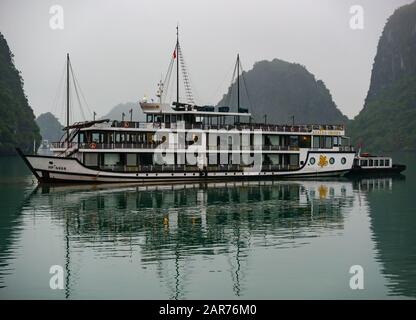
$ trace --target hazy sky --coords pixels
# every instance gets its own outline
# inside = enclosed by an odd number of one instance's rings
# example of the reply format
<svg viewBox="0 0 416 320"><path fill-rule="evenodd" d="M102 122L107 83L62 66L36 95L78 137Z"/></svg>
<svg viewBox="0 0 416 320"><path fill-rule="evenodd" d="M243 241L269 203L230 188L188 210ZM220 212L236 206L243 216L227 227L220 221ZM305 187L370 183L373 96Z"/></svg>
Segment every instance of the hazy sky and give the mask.
<svg viewBox="0 0 416 320"><path fill-rule="evenodd" d="M150 97L154 95L161 74L165 74L176 40L176 24L179 23L181 45L189 71L195 95L199 104L216 104L230 83L235 57L239 52L245 70L250 70L256 61L277 58L302 64L319 79L324 81L341 111L349 117L353 117L361 110L369 85L371 70L379 38L387 18L401 5L412 2L407 0L204 0L147 1L137 0L44 0L38 1L0 0L0 28L15 56L14 60L24 79L24 88L35 114L52 111L62 119L64 111L54 101L65 63L66 52L70 53L73 67L90 108L103 115L119 102L137 101L145 94ZM64 14L64 30L53 30L50 26L50 8L53 4L62 6ZM364 10L364 29L354 30L350 28L350 8L354 5L361 5Z"/></svg>

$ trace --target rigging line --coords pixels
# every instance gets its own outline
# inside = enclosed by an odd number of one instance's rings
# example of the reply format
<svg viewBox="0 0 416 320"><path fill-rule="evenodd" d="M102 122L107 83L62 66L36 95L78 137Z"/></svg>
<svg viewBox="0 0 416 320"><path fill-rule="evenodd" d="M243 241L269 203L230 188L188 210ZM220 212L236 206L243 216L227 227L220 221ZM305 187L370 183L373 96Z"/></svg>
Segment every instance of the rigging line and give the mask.
<svg viewBox="0 0 416 320"><path fill-rule="evenodd" d="M54 112L56 111L58 102L57 99L59 99L60 93L61 95L63 81L65 74L65 69L66 65L64 63L63 68L56 92L55 93L54 99L52 101L52 112Z"/></svg>
<svg viewBox="0 0 416 320"><path fill-rule="evenodd" d="M87 108L87 110L90 114L92 116L93 114L86 99L78 80L77 77L76 77L72 67L72 63L70 61L70 66L72 75L74 80L75 80L76 86L74 83L74 86L79 88L79 92L81 93L81 96L83 99ZM81 109L81 105L80 103L80 107Z"/></svg>
<svg viewBox="0 0 416 320"><path fill-rule="evenodd" d="M168 69L163 83L163 87L166 83L166 87L164 87L163 88L162 96L161 97L162 102L163 102L167 95L170 83L171 76L174 62L174 59L172 58L168 67Z"/></svg>
<svg viewBox="0 0 416 320"><path fill-rule="evenodd" d="M194 104L196 99L196 101L200 101L200 96L197 89L192 80L191 74L188 68L186 68L185 60L183 54L182 49L181 51L181 55L182 59L185 69L184 71L186 72L188 81L189 83L189 88L192 98Z"/></svg>
<svg viewBox="0 0 416 320"><path fill-rule="evenodd" d="M242 71L242 75L241 76L243 80L244 86L246 93L249 106L249 112L252 112L253 108L252 107L251 101L248 91L246 81L244 75L244 70L240 59L240 66Z"/></svg>
<svg viewBox="0 0 416 320"><path fill-rule="evenodd" d="M193 103L194 105L194 99L191 86L190 79L186 66L184 57L180 46L178 42L178 59L180 56L180 62L183 79L184 82L185 92L186 97L189 103Z"/></svg>
<svg viewBox="0 0 416 320"><path fill-rule="evenodd" d="M78 91L74 78L72 78L73 82L76 95L79 106L80 111L84 121L86 121L86 119L83 109L81 105L80 97Z"/></svg>
<svg viewBox="0 0 416 320"><path fill-rule="evenodd" d="M72 81L74 86L75 92L79 106L80 111L84 121L86 121L86 119L83 108L81 103L80 98L78 91L77 85L75 79L74 74L71 63L70 64L70 68L72 77Z"/></svg>
<svg viewBox="0 0 416 320"><path fill-rule="evenodd" d="M231 99L233 90L233 86L236 72L237 66L237 61L234 66L234 70L232 75L231 84L228 90L226 100L226 106L229 106L230 108Z"/></svg>
<svg viewBox="0 0 416 320"><path fill-rule="evenodd" d="M230 68L229 72L225 73L222 80L216 90L210 95L210 99L211 101L214 100L215 96L217 96L217 95L221 88L225 84L226 80L231 73L231 69ZM223 99L222 97L220 101ZM225 96L227 95L226 93Z"/></svg>
<svg viewBox="0 0 416 320"><path fill-rule="evenodd" d="M79 92L81 93L81 97L83 98L85 105L87 109L87 110L92 117L93 113L88 103L82 90L82 88L79 83L77 78L76 77L74 73L74 75L75 81L77 85L78 89L79 87Z"/></svg>

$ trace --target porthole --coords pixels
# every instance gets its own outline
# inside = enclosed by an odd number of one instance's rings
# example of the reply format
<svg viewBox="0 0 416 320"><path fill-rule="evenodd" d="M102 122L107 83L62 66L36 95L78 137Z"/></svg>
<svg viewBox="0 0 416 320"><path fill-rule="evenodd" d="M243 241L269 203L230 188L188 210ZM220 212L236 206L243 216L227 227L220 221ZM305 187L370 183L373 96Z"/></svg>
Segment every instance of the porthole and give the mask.
<svg viewBox="0 0 416 320"><path fill-rule="evenodd" d="M310 160L310 164L313 165L314 165L316 160L315 159L313 156Z"/></svg>
<svg viewBox="0 0 416 320"><path fill-rule="evenodd" d="M329 162L332 166L335 162L335 160L332 156L329 160Z"/></svg>
<svg viewBox="0 0 416 320"><path fill-rule="evenodd" d="M343 157L341 158L341 162L343 165L346 164L346 159L347 158Z"/></svg>

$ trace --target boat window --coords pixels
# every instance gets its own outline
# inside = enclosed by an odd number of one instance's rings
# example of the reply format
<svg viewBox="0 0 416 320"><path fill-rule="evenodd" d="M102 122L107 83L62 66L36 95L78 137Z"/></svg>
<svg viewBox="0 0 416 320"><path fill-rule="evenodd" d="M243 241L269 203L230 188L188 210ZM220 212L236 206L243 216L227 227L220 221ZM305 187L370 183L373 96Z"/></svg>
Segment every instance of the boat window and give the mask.
<svg viewBox="0 0 416 320"><path fill-rule="evenodd" d="M99 143L100 141L100 134L98 133L92 133L92 141L96 143Z"/></svg>
<svg viewBox="0 0 416 320"><path fill-rule="evenodd" d="M373 163L373 159L370 159L369 161L369 165L371 168L374 164Z"/></svg>
<svg viewBox="0 0 416 320"><path fill-rule="evenodd" d="M314 157L313 156L310 160L310 164L312 165L316 163L314 162L316 161Z"/></svg>
<svg viewBox="0 0 416 320"><path fill-rule="evenodd" d="M127 153L127 166L136 166L137 164L137 158L136 154L129 153L128 155Z"/></svg>
<svg viewBox="0 0 416 320"><path fill-rule="evenodd" d="M107 166L112 166L116 165L120 163L120 154L116 153L105 153L104 156L104 165Z"/></svg>
<svg viewBox="0 0 416 320"><path fill-rule="evenodd" d="M153 115L151 114L147 114L146 117L146 122L148 123L152 123L153 121Z"/></svg>
<svg viewBox="0 0 416 320"><path fill-rule="evenodd" d="M325 148L329 149L332 148L332 138L330 137L325 137Z"/></svg>
<svg viewBox="0 0 416 320"><path fill-rule="evenodd" d="M344 165L346 162L346 158L344 157L341 158L341 163Z"/></svg>
<svg viewBox="0 0 416 320"><path fill-rule="evenodd" d="M368 160L361 160L361 165L360 163L361 167L365 167L368 166Z"/></svg>
<svg viewBox="0 0 416 320"><path fill-rule="evenodd" d="M79 132L79 143L84 143L85 141L85 135L82 131L80 134Z"/></svg>
<svg viewBox="0 0 416 320"><path fill-rule="evenodd" d="M386 159L385 162L385 166L389 167L390 165L390 159Z"/></svg>
<svg viewBox="0 0 416 320"><path fill-rule="evenodd" d="M378 166L379 164L379 160L374 160L374 166Z"/></svg>
<svg viewBox="0 0 416 320"><path fill-rule="evenodd" d="M299 141L299 147L302 148L310 148L311 144L311 137L309 136L300 136Z"/></svg>
<svg viewBox="0 0 416 320"><path fill-rule="evenodd" d="M329 162L331 165L335 163L335 160L332 156L329 160Z"/></svg>
<svg viewBox="0 0 416 320"><path fill-rule="evenodd" d="M297 154L290 154L289 161L291 166L298 166L299 164L299 155Z"/></svg>
<svg viewBox="0 0 416 320"><path fill-rule="evenodd" d="M298 147L299 143L298 136L290 136L289 139L289 145L292 147Z"/></svg>
<svg viewBox="0 0 416 320"><path fill-rule="evenodd" d="M87 166L97 166L98 164L98 153L84 153L84 164Z"/></svg>
<svg viewBox="0 0 416 320"><path fill-rule="evenodd" d="M341 144L340 141L341 139L339 137L335 136L333 138L333 145L335 146L339 146Z"/></svg>
<svg viewBox="0 0 416 320"><path fill-rule="evenodd" d="M320 137L318 136L314 136L313 139L313 148L319 148L320 146Z"/></svg>
<svg viewBox="0 0 416 320"><path fill-rule="evenodd" d="M379 161L379 165L382 166L384 166L384 159L380 159Z"/></svg>

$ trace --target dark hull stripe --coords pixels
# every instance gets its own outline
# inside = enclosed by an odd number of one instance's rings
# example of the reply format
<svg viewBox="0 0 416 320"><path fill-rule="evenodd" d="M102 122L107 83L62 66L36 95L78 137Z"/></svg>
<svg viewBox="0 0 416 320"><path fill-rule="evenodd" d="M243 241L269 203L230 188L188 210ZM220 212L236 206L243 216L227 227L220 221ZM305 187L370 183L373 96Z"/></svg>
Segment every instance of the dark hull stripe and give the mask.
<svg viewBox="0 0 416 320"><path fill-rule="evenodd" d="M225 176L219 176L203 177L199 176L173 177L175 176L167 177L145 177L141 178L135 177L105 176L99 176L93 175L72 173L50 172L48 173L56 173L61 175L80 176L94 178L91 180L76 179L54 178L50 177L46 178L40 177L39 182L74 182L97 183L115 183L116 181L110 179L122 179L140 183L141 182L147 183L148 182L175 182L204 181L211 180L209 181L218 180L222 181L226 180L277 180L281 178L296 178L303 177L307 178L339 176L349 171L347 170L338 170L340 171L335 171L323 173L302 173L282 175L274 175L270 174L264 175L240 176L229 175Z"/></svg>

